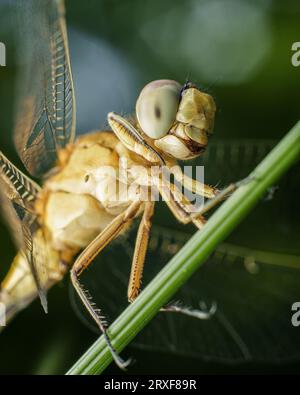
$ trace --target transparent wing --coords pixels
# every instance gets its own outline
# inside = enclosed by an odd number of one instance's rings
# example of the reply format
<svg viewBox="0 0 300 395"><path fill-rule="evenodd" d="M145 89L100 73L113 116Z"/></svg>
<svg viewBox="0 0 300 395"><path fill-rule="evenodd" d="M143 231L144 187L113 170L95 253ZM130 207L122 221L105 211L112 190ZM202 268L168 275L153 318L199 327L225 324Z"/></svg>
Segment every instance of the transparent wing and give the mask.
<svg viewBox="0 0 300 395"><path fill-rule="evenodd" d="M35 233L39 227L36 215L34 214L33 207L34 202L41 188L21 172L0 152L0 198L1 208L5 218L10 228L12 236L18 249L22 251L26 257L36 284L43 308L47 311L46 291L44 287L48 278L48 274L46 264L46 246L43 239L35 237Z"/></svg>
<svg viewBox="0 0 300 395"><path fill-rule="evenodd" d="M60 0L27 0L18 2L18 20L20 33L18 51L20 58L20 69L18 85L18 97L16 113L16 122L14 134L14 139L17 150L27 170L34 176L40 176L46 173L55 163L57 156L57 150L64 147L74 139L75 129L75 103L64 12L64 3Z"/></svg>
<svg viewBox="0 0 300 395"><path fill-rule="evenodd" d="M48 312L47 305L46 290L45 286L47 282L48 278L48 273L46 265L46 243L44 238L36 238L35 235L39 227L38 225L37 218L25 210L22 222L23 247L23 251L26 257L31 270L34 280L36 284L40 299L45 312Z"/></svg>

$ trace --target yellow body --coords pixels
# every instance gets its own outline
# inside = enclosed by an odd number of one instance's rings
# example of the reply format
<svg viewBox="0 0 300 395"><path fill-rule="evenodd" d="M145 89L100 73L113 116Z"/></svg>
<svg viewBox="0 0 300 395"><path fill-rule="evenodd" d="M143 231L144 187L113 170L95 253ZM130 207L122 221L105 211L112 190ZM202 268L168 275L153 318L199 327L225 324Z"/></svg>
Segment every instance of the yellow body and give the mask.
<svg viewBox="0 0 300 395"><path fill-rule="evenodd" d="M54 283L59 282L74 262L77 254L84 249L119 216L132 206L135 201L146 201L148 187L158 185L151 172L151 166L160 162L165 163L169 168L177 164L175 158L185 159L200 153L207 144L207 133L211 133L215 108L212 100L210 111L205 112L207 118L202 117L200 108L211 105L207 95L197 92L192 87L187 92L179 108L176 120L168 135L158 140L151 140L140 130L143 140L137 140L131 132L131 126L129 122L113 113L107 115L114 132L97 131L80 137L73 143L58 151L58 162L45 181L34 204L34 211L38 216L40 228L34 235L33 242L47 250L44 261L45 275L41 280L43 289L48 290ZM19 251L7 276L1 284L0 301L6 304L8 319L38 296L38 291L28 263L23 254ZM192 220L199 229L204 225L203 219L193 219L170 202L166 203L180 222L187 223ZM131 302L139 292L141 276L135 277L134 268L131 277L131 290L127 296ZM213 197L215 193L214 189L205 185L200 185L205 188L199 192L207 197ZM133 215L138 216L145 208L145 203L140 205ZM190 190L197 190L197 184L190 183ZM152 216L153 208L149 207L146 211ZM166 199L163 188L158 192ZM122 227L122 232L128 228L129 224ZM117 187L112 194L112 185ZM193 134L197 134L197 138L192 139ZM140 257L146 253L139 251ZM145 221L149 221L146 214ZM140 259L137 255L136 260Z"/></svg>
<svg viewBox="0 0 300 395"><path fill-rule="evenodd" d="M20 310L24 308L38 296L38 291L28 261L22 252L19 252L14 259L7 275L1 285L0 302L5 304L6 308L6 323ZM60 260L58 252L51 247L51 242L44 246L47 248L47 273L43 280L43 285L45 289L49 289L53 285L61 280L66 272L66 267ZM42 237L42 229L40 229L35 233L34 238L36 243L44 243L44 239Z"/></svg>
<svg viewBox="0 0 300 395"><path fill-rule="evenodd" d="M209 198L215 198L219 191L184 174L176 164L176 160L187 160L198 156L204 151L213 128L215 109L214 99L188 81L183 86L176 81L164 79L150 82L139 92L134 117L123 117L111 111L106 117L113 132L95 132L75 139L76 119L76 107L64 12L63 0L40 4L23 2L24 15L32 14L39 22L24 17L24 39L31 49L27 60L20 97L18 101L14 135L15 145L23 164L31 176L42 177L44 181L41 187L16 167L0 151L0 202L11 229L19 251L0 289L0 301L6 305L6 320L12 318L15 313L39 295L43 309L47 312L46 291L62 278L69 269L72 283L87 310L98 326L115 361L123 369L128 364L119 357L110 340L105 319L101 310L95 307L90 295L79 280L80 276L102 250L128 228L137 216L141 216L135 244L127 295L129 302L133 302L140 292L143 270L150 233L156 197L161 196L175 217L183 224L192 223L200 230L204 225L203 211L199 211L170 178L172 174L179 184L197 195ZM179 311L197 316L197 312L170 306L167 311Z"/></svg>
<svg viewBox="0 0 300 395"><path fill-rule="evenodd" d="M108 166L116 169L116 176L119 172L119 163L126 159L129 173L135 164L141 165L143 161L128 151L119 141L112 132L96 132L78 138L76 142L60 152L60 160L53 175L46 180L35 206L39 216L39 221L41 228L35 235L36 242L41 242L40 238L42 230L47 236L47 274L44 285L47 290L54 284L60 281L74 261L75 255L85 248L115 217L126 209L137 197L134 187L128 195L128 200L116 201L110 194L109 186L116 181L107 169ZM1 285L0 301L5 303L7 307L7 319L11 318L15 312L22 309L38 296L37 289L28 262L20 251L15 258L8 274ZM138 177L137 173L128 176L128 182L133 183Z"/></svg>

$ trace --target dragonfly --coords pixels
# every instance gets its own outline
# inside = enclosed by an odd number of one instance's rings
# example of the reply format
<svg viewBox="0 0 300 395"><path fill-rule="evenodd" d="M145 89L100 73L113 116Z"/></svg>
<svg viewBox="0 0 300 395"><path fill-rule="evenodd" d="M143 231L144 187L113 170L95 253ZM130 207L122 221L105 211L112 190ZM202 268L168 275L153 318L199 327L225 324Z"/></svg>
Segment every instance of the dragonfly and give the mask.
<svg viewBox="0 0 300 395"><path fill-rule="evenodd" d="M14 133L15 147L28 174L23 174L1 151L0 158L1 205L19 252L14 259L7 275L1 285L0 300L6 307L6 317L8 321L19 311L27 306L36 298L40 298L43 309L47 312L47 291L70 272L71 281L82 302L104 336L114 360L123 369L129 364L118 355L114 348L108 332L108 325L101 310L96 307L89 292L82 283L81 276L105 247L126 231L136 219L140 217L128 286L128 301L133 302L139 295L155 204L149 191L154 188L165 201L172 214L183 224L193 223L200 230L205 224L204 212L224 198L225 193L185 175L177 164L178 160L188 160L199 156L204 152L213 129L216 107L213 98L200 90L191 81L181 84L173 80L163 79L150 82L141 91L137 98L134 116L125 117L111 111L106 117L111 130L92 132L75 138L76 108L66 25L64 1L60 0L43 0L22 2L22 40L26 65L20 73L20 92L18 97ZM177 183L170 181L166 175L172 173L175 179L194 193L203 196L213 203L194 213L188 199L180 193ZM206 313L174 305L167 305L161 311L181 312L200 317ZM111 185L115 185L118 193L125 185L127 193L116 196L111 195ZM42 181L37 183L33 178Z"/></svg>

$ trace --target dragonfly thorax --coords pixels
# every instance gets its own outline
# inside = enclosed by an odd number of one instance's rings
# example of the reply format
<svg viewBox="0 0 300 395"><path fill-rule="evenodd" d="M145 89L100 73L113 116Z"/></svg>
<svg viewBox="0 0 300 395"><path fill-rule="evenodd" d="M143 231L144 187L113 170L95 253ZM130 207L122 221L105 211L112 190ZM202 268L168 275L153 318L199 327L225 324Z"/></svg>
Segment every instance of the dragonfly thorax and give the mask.
<svg viewBox="0 0 300 395"><path fill-rule="evenodd" d="M150 182L145 175L147 169L133 159L131 154L111 132L99 132L80 137L75 144L67 148L67 159L58 168L57 172L46 181L44 188L42 209L40 222L47 227L52 237L54 247L59 250L69 248L75 251L82 249L87 245L118 215L122 212L134 201L139 199L143 189Z"/></svg>

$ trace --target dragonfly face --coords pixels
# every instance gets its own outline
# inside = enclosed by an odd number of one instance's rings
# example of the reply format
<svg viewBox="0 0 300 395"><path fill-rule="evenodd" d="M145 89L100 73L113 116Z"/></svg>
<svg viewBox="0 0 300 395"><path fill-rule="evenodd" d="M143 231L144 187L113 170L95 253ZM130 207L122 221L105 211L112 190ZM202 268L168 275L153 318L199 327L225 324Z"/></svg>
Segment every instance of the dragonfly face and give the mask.
<svg viewBox="0 0 300 395"><path fill-rule="evenodd" d="M208 135L212 133L216 107L213 98L209 95L202 92L190 83L185 84L183 88L178 82L170 80L157 80L146 85L141 92L137 101L136 108L136 113L140 128L153 142L155 148L164 153L176 159L184 160L194 158L203 152L208 142Z"/></svg>

